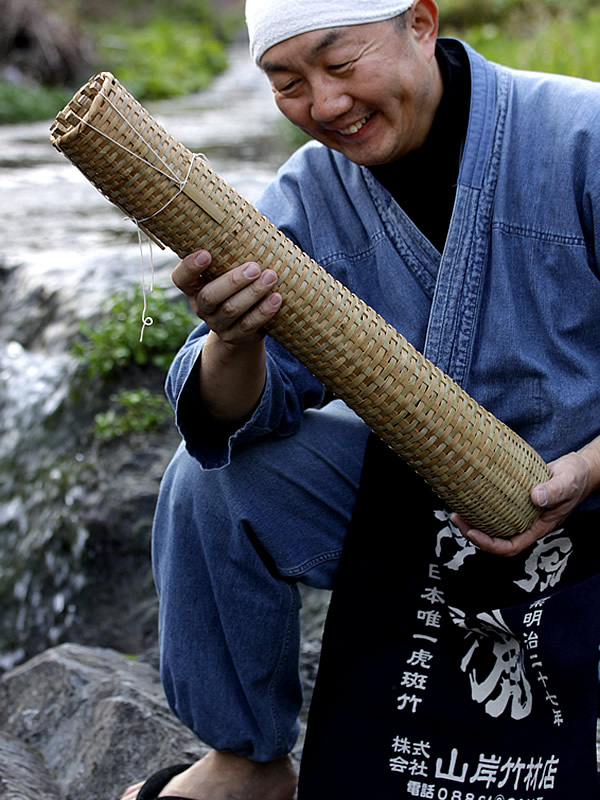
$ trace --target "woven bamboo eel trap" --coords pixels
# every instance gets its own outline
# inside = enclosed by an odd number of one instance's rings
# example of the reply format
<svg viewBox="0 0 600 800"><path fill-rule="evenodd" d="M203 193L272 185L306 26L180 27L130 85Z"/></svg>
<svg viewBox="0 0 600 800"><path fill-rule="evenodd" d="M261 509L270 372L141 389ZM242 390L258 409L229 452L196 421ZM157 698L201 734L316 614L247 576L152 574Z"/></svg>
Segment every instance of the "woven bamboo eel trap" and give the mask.
<svg viewBox="0 0 600 800"><path fill-rule="evenodd" d="M202 247L212 253L211 278L251 259L278 273L277 290L283 295L282 309L268 325L268 333L300 360L333 393L344 400L389 447L402 457L454 511L475 527L495 536L507 537L528 529L540 513L530 501L530 488L549 478L549 468L532 448L429 361L379 315L313 261L212 170L204 158L193 154L162 128L110 73L101 73L90 79L56 117L51 129L51 141L105 196L152 237L182 257Z"/></svg>

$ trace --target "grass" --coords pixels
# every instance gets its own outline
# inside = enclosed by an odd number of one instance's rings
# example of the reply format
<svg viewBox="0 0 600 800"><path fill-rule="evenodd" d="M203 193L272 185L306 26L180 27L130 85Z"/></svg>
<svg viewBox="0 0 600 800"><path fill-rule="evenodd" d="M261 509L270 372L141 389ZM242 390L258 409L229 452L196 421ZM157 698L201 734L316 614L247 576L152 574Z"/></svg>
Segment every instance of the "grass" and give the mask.
<svg viewBox="0 0 600 800"><path fill-rule="evenodd" d="M598 43L600 39L600 9L586 0L573 0L566 11L563 4L551 1L523 3L519 0L483 0L478 3L466 3L462 0L451 0L442 15L442 35L458 35L491 60L517 68L577 76L600 81L600 62L598 58ZM471 14L466 14L467 6L471 8Z"/></svg>

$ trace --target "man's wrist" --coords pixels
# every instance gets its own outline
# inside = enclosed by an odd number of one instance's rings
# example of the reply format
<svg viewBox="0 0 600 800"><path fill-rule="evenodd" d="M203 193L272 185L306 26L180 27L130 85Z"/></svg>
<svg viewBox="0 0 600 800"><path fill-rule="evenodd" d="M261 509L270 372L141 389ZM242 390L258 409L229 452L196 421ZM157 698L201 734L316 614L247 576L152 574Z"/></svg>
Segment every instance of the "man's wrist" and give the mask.
<svg viewBox="0 0 600 800"><path fill-rule="evenodd" d="M200 400L205 411L222 426L234 429L249 418L259 402L263 392L266 378L266 355L264 341L259 341L253 346L238 347L221 341L214 333L209 335L202 351L199 372L199 386Z"/></svg>
<svg viewBox="0 0 600 800"><path fill-rule="evenodd" d="M585 496L586 497L600 487L600 435L575 453L584 460L586 465L587 473L587 482Z"/></svg>

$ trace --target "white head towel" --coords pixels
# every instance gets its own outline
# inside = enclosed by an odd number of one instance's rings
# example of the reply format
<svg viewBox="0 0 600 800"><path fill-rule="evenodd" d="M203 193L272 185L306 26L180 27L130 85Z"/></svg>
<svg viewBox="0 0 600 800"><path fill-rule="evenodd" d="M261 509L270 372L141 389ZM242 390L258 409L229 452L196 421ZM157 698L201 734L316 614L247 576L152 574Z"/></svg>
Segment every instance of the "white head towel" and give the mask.
<svg viewBox="0 0 600 800"><path fill-rule="evenodd" d="M271 47L298 34L321 29L383 21L401 14L412 6L414 0L246 0L246 19L250 40L250 53L258 65L263 54Z"/></svg>

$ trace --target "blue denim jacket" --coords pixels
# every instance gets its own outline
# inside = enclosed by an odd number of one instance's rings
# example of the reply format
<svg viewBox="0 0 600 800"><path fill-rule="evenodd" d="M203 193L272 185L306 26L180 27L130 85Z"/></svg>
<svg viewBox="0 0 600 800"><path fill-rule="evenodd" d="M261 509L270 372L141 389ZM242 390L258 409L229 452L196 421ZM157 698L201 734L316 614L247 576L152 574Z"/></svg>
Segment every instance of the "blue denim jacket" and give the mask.
<svg viewBox="0 0 600 800"><path fill-rule="evenodd" d="M472 94L469 127L460 169L455 206L443 255L425 238L369 170L314 142L304 146L287 162L257 205L265 215L323 266L369 304L487 408L527 439L547 461L580 447L600 433L600 84L575 79L516 71L488 62L465 44L471 62ZM178 424L190 451L207 467L219 467L228 462L231 447L266 433L293 434L304 409L321 401L322 385L276 343L268 341L268 378L262 400L251 419L231 437L226 447L211 446L203 440L193 374L206 327L197 328L175 360L168 379L168 394L177 408Z"/></svg>

